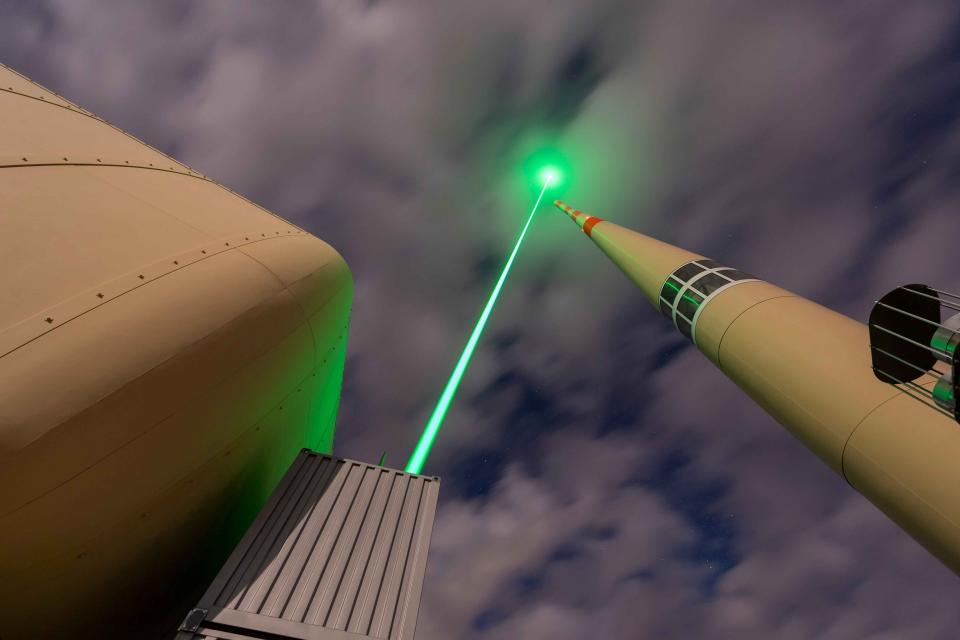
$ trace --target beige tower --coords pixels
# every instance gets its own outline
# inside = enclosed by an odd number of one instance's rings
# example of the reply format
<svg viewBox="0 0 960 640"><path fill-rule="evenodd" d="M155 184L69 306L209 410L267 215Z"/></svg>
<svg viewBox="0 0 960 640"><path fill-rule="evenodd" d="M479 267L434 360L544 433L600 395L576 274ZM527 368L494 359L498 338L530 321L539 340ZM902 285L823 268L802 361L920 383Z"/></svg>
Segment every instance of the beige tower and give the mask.
<svg viewBox="0 0 960 640"><path fill-rule="evenodd" d="M5 640L54 637L149 637L156 625L173 627L199 595L302 446L330 450L340 389L353 282L342 257L329 245L5 67L0 67L0 636Z"/></svg>
<svg viewBox="0 0 960 640"><path fill-rule="evenodd" d="M960 572L960 424L943 412L917 402L917 391L929 390L938 380L940 371L919 375L896 386L880 381L866 325L752 276L582 212L556 200L555 205L572 218L608 257L638 286L647 299L735 383L820 458L955 572ZM917 342L912 348L937 352L933 347ZM936 324L934 320L917 317L915 321Z"/></svg>

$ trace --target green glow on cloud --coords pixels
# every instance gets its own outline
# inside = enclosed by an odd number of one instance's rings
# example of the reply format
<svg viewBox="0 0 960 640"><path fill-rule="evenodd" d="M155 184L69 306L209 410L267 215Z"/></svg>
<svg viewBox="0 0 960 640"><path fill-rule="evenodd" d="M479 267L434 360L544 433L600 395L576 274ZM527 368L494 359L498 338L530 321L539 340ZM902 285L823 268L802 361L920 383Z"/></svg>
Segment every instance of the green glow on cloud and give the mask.
<svg viewBox="0 0 960 640"><path fill-rule="evenodd" d="M542 146L527 155L522 164L525 173L530 181L539 189L544 183L549 182L554 191L565 187L568 180L570 164L566 157L556 148L548 146Z"/></svg>
<svg viewBox="0 0 960 640"><path fill-rule="evenodd" d="M546 165L540 169L537 175L538 182L541 184L548 184L558 185L562 183L563 173L556 165Z"/></svg>

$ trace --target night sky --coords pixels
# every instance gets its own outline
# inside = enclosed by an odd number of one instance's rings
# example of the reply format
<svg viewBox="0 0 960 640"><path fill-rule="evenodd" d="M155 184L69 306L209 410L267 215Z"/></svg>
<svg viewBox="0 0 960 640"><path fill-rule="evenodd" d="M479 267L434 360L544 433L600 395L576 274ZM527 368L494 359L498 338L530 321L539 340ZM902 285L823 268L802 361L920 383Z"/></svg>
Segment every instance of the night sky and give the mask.
<svg viewBox="0 0 960 640"><path fill-rule="evenodd" d="M335 454L403 466L479 313L535 197L521 170L529 155L547 146L568 155L572 180L561 197L590 213L736 266L863 321L875 298L910 281L960 292L960 14L956 1L410 0L317 2L107 1L0 2L0 60L328 241L344 255L354 274L356 289ZM417 637L423 640L637 638L844 639L957 638L960 625L960 582L763 412L683 339L569 220L546 206L538 215L425 471L444 477Z"/></svg>

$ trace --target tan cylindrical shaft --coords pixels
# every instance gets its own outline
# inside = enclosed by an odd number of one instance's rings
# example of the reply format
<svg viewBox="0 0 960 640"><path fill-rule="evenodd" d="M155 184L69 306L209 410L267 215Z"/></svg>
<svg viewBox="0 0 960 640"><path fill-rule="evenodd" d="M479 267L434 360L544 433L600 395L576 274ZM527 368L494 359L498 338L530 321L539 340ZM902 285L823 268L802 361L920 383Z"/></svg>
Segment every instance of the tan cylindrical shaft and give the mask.
<svg viewBox="0 0 960 640"><path fill-rule="evenodd" d="M908 397L897 387L879 381L872 372L867 326L783 289L694 254L576 210L557 200L554 205L569 215L634 283L711 361L805 445L955 572L960 573L960 424ZM928 375L917 382L928 386L935 379Z"/></svg>

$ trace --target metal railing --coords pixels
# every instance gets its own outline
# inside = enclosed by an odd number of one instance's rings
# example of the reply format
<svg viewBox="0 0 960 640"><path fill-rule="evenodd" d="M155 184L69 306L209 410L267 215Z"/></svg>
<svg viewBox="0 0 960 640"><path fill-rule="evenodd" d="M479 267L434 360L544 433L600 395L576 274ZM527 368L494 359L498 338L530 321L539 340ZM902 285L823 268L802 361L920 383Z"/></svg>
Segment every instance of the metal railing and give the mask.
<svg viewBox="0 0 960 640"><path fill-rule="evenodd" d="M960 422L960 409L957 402L960 392L957 373L960 360L960 296L920 284L900 286L875 302L868 324L873 372L878 379L898 387L906 394L934 410Z"/></svg>

